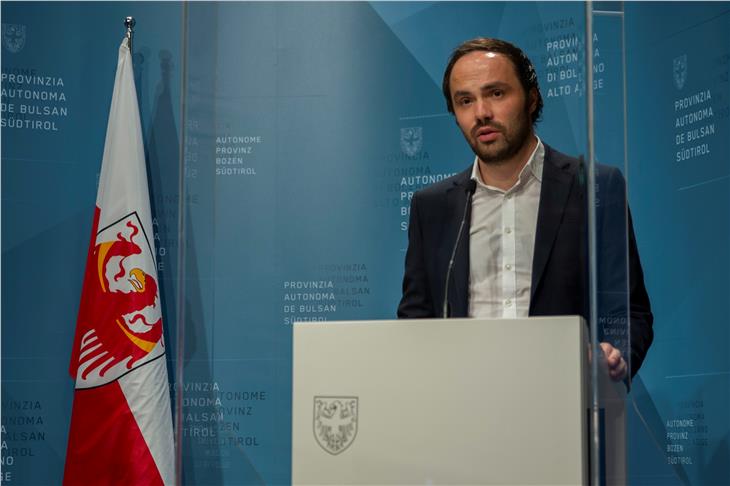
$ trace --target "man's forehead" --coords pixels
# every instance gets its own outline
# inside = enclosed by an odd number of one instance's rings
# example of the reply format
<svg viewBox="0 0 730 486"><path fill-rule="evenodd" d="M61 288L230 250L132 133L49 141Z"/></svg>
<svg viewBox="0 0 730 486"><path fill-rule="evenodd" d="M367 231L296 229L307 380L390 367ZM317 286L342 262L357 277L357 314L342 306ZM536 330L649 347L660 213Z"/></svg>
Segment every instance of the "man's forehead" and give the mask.
<svg viewBox="0 0 730 486"><path fill-rule="evenodd" d="M462 79L480 78L484 76L494 75L501 78L505 76L517 78L517 72L515 67L510 58L503 54L490 51L473 51L463 56L459 59L455 63L450 76L452 82Z"/></svg>
<svg viewBox="0 0 730 486"><path fill-rule="evenodd" d="M491 51L485 50L477 50L479 51L474 51L466 55L471 55L483 57L488 58L497 58L495 57L500 56L504 57L504 55L498 52Z"/></svg>
<svg viewBox="0 0 730 486"><path fill-rule="evenodd" d="M513 63L509 56L500 52L479 50L470 52L464 55L456 61L455 67L460 64L472 63L493 65L505 63L512 65Z"/></svg>

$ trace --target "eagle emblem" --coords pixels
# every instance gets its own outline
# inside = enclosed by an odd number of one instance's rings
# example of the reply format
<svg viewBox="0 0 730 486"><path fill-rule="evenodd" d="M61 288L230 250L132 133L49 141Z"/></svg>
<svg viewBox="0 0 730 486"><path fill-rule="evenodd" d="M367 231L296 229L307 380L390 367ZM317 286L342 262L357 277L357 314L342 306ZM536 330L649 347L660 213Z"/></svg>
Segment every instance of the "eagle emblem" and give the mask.
<svg viewBox="0 0 730 486"><path fill-rule="evenodd" d="M72 374L77 377L76 388L89 388L102 385L115 380L138 366L164 355L161 309L153 249L148 239L149 229L145 229L136 213L132 213L97 232L95 242L90 251L78 319L77 339L72 360Z"/></svg>
<svg viewBox="0 0 730 486"><path fill-rule="evenodd" d="M25 47L26 37L26 26L19 24L8 24L2 23L2 34L3 44L8 51L12 53L17 53Z"/></svg>
<svg viewBox="0 0 730 486"><path fill-rule="evenodd" d="M422 127L408 127L406 128L401 128L400 131L401 136L400 139L400 144L402 152L407 156L412 157L416 155L421 151L423 139Z"/></svg>
<svg viewBox="0 0 730 486"><path fill-rule="evenodd" d="M687 55L685 54L674 58L673 63L673 75L676 88L681 90L685 84L686 79L687 75Z"/></svg>
<svg viewBox="0 0 730 486"><path fill-rule="evenodd" d="M358 426L358 397L347 397L315 396L314 401L314 435L317 442L325 451L333 455L338 455L348 448L353 442L357 434Z"/></svg>

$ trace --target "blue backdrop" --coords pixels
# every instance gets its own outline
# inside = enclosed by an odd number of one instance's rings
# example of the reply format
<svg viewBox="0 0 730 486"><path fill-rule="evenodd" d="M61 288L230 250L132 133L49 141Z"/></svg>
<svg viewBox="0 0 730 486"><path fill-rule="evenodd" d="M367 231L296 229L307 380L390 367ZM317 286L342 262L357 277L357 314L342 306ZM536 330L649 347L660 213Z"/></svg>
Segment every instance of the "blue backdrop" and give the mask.
<svg viewBox="0 0 730 486"><path fill-rule="evenodd" d="M57 484L62 476L73 389L67 370L79 298L123 16L136 16L135 71L148 159L171 376L182 368L182 399L179 403L185 484L280 484L290 480L291 323L295 321L393 318L400 293L410 195L414 191L464 169L474 158L445 107L439 84L448 53L463 40L480 35L499 36L520 45L536 64L546 106L538 135L557 149L577 156L586 152L583 3L414 3L17 3L2 3L2 470L4 483ZM728 134L730 7L729 3L627 3L624 12L595 15L594 59L597 159L619 166L627 175L634 224L655 315L656 339L629 397L630 478L632 484L729 484L730 322L730 138ZM621 3L595 7L615 11Z"/></svg>

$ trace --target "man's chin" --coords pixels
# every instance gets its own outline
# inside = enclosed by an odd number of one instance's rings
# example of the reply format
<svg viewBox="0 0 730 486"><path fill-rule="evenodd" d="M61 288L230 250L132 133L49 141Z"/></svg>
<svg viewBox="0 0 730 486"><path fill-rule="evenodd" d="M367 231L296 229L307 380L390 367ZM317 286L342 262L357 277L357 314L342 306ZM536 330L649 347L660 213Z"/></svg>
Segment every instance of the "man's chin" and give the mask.
<svg viewBox="0 0 730 486"><path fill-rule="evenodd" d="M475 151L476 155L483 163L488 164L498 165L506 162L509 157L508 151L504 149L498 150L481 150Z"/></svg>

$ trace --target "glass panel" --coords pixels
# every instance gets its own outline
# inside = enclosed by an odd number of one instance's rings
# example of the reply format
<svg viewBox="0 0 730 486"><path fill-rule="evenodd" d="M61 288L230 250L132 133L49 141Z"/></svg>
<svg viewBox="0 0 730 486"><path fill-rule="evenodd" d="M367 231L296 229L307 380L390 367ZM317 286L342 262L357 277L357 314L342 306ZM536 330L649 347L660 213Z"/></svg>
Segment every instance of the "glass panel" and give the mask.
<svg viewBox="0 0 730 486"><path fill-rule="evenodd" d="M728 318L730 228L730 127L728 123L730 38L730 15L727 4L677 2L653 4L626 3L626 27L629 141L628 145L629 193L637 238L656 322L654 342L629 395L629 468L632 482L674 484L730 484L728 437L730 430L730 367Z"/></svg>
<svg viewBox="0 0 730 486"><path fill-rule="evenodd" d="M726 5L677 3L667 4L614 3L593 3L593 24L601 54L593 56L595 81L603 77L604 85L594 82L596 161L620 168L626 178L630 213L623 206L623 196L613 198L599 178L596 187L596 214L610 214L610 225L597 224L598 323L602 341L609 341L631 356L631 374L641 370L631 381L631 390L625 402L628 474L629 484L724 484L730 480L727 467L730 393L728 346L728 245L730 241L728 139L728 29L730 21ZM647 324L641 281L646 285L656 323L651 333ZM641 254L643 276L637 272L634 248ZM607 403L606 394L598 394L602 402ZM641 357L651 343L645 361ZM626 87L622 94L621 76Z"/></svg>
<svg viewBox="0 0 730 486"><path fill-rule="evenodd" d="M271 263L256 255L258 240L268 236L266 228L251 222L252 214L247 208L270 203L263 193L266 181L253 187L250 174L240 172L234 177L221 177L218 171L243 168L241 150L254 149L256 155L246 157L245 168L250 168L263 148L255 140L261 137L265 120L255 126L242 128L240 120L230 117L234 111L248 112L246 104L232 87L238 85L253 98L258 93L250 89L254 77L241 74L250 67L255 73L259 66L247 61L254 44L263 48L268 6L262 5L200 3L185 5L186 59L184 106L185 119L183 201L185 249L181 303L184 316L184 338L179 397L182 470L184 484L218 484L286 482L286 477L273 474L271 465L282 452L271 445L277 440L276 423L269 418L275 406L267 407L269 401L277 401L281 388L276 377L281 371L275 360L269 359L267 340L277 341L280 337L274 331L261 340L261 327L272 323L260 320L272 291L261 265ZM231 22L239 22L250 37L249 41L225 35L240 31ZM259 465L260 473L251 464L256 455L264 454L264 463ZM247 140L228 143L230 136ZM265 79L262 69L256 76Z"/></svg>
<svg viewBox="0 0 730 486"><path fill-rule="evenodd" d="M181 314L185 318L180 406L184 483L286 483L290 480L291 324L295 321L394 318L400 294L411 197L415 191L467 169L475 158L445 106L440 83L449 53L460 42L483 34L502 37L521 45L536 65L545 103L545 122L538 125L539 137L556 149L572 155L585 153L585 106L579 82L580 34L583 30L583 5L575 3L253 3L187 4L184 108L184 243ZM582 262L575 273L586 271Z"/></svg>

